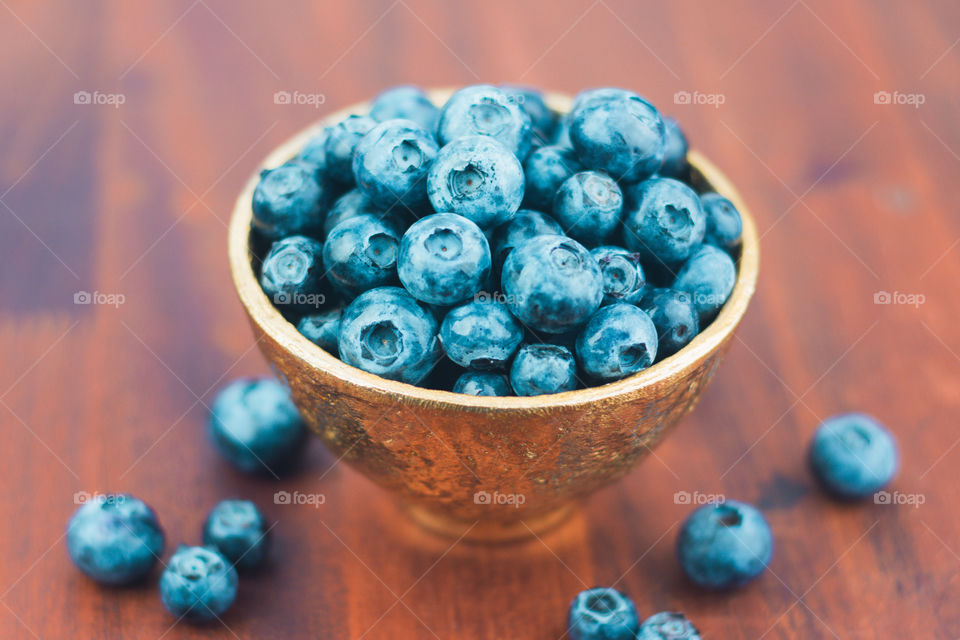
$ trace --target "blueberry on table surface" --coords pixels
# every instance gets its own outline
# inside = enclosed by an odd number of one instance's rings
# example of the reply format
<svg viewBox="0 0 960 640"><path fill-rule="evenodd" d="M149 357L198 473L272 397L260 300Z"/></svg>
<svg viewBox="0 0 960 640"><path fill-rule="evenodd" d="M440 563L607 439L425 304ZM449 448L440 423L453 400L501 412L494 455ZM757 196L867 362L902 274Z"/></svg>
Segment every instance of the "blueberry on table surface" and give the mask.
<svg viewBox="0 0 960 640"><path fill-rule="evenodd" d="M440 329L439 337L445 352L450 359L461 366L479 370L499 370L504 368L524 338L523 328L511 314L505 304L498 301L472 301L450 311L444 319Z"/></svg>
<svg viewBox="0 0 960 640"><path fill-rule="evenodd" d="M578 337L576 344L576 355L581 368L591 377L605 381L616 380L638 372L652 365L656 358L658 338L656 328L648 315L632 304L618 303L603 307L592 316Z"/></svg>
<svg viewBox="0 0 960 640"><path fill-rule="evenodd" d="M408 85L394 87L383 92L376 97L371 106L370 115L373 119L381 122L392 119L401 118L413 121L433 135L435 131L439 117L439 110L420 87Z"/></svg>
<svg viewBox="0 0 960 640"><path fill-rule="evenodd" d="M438 145L430 133L411 120L391 119L380 123L365 135L356 146L353 158L353 173L358 188L366 194L374 205L383 209L399 206L412 209L421 208L427 204L426 176L430 167L439 150Z"/></svg>
<svg viewBox="0 0 960 640"><path fill-rule="evenodd" d="M154 566L164 549L164 534L154 511L141 500L129 494L96 495L82 504L75 512L68 523L66 536L69 555L79 569L95 581L110 585L128 584L144 577Z"/></svg>
<svg viewBox="0 0 960 640"><path fill-rule="evenodd" d="M740 245L742 233L742 217L732 202L716 193L711 192L700 195L703 208L706 215L706 229L704 242L721 248L728 251L733 251Z"/></svg>
<svg viewBox="0 0 960 640"><path fill-rule="evenodd" d="M705 505L694 511L683 524L677 539L677 555L683 571L693 582L704 588L719 589L735 587L743 584L762 573L772 557L772 535L768 524L761 512L752 506L741 502L728 501L722 503Z"/></svg>
<svg viewBox="0 0 960 640"><path fill-rule="evenodd" d="M490 85L473 85L456 91L442 108L437 128L437 136L441 145L446 145L460 138L470 136L485 136L496 139L517 158L525 158L530 149L532 142L532 126L530 117L514 97L502 90Z"/></svg>
<svg viewBox="0 0 960 640"><path fill-rule="evenodd" d="M334 181L343 184L349 184L354 181L353 170L353 156L356 147L364 136L377 125L377 121L368 116L351 115L339 123L331 127L325 146L325 175Z"/></svg>
<svg viewBox="0 0 960 640"><path fill-rule="evenodd" d="M352 297L373 288L395 284L397 279L397 259L401 233L389 218L380 218L368 213L345 220L332 229L323 246L323 262L327 277L334 287L345 292Z"/></svg>
<svg viewBox="0 0 960 640"><path fill-rule="evenodd" d="M619 225L623 207L623 195L617 183L606 174L594 171L585 171L573 175L564 182L556 193L552 209L555 217L569 236L587 246L595 246L604 242Z"/></svg>
<svg viewBox="0 0 960 640"><path fill-rule="evenodd" d="M296 234L319 235L323 225L323 217L328 198L327 191L311 165L293 161L273 169L263 170L252 197L252 207L253 211L252 226L267 239L276 240Z"/></svg>
<svg viewBox="0 0 960 640"><path fill-rule="evenodd" d="M508 396L513 395L508 378L505 374L491 372L467 371L457 379L453 387L453 392L477 396Z"/></svg>
<svg viewBox="0 0 960 640"><path fill-rule="evenodd" d="M648 618L642 623L636 640L702 640L699 632L681 612L659 612Z"/></svg>
<svg viewBox="0 0 960 640"><path fill-rule="evenodd" d="M237 594L238 580L237 571L223 555L212 548L200 547L190 547L181 545L171 558L160 580L161 599L165 607L173 616L195 623L207 622L221 616L233 603Z"/></svg>
<svg viewBox="0 0 960 640"><path fill-rule="evenodd" d="M699 197L690 187L679 181L671 178L651 178L627 190L629 205L624 218L623 240L627 248L643 255L645 259L672 265L686 260L703 240L706 228L706 216Z"/></svg>
<svg viewBox="0 0 960 640"><path fill-rule="evenodd" d="M657 330L658 338L658 360L674 354L688 344L699 332L699 316L689 293L667 288L656 288L646 291L638 303L639 307L649 315Z"/></svg>
<svg viewBox="0 0 960 640"><path fill-rule="evenodd" d="M640 259L640 255L617 246L600 246L589 251L600 267L603 277L604 305L622 302L633 304L637 303L646 290L646 278Z"/></svg>
<svg viewBox="0 0 960 640"><path fill-rule="evenodd" d="M533 146L542 146L552 139L559 116L549 108L544 99L542 92L531 87L510 85L504 85L499 88L525 111L530 118L531 122L533 138L532 142Z"/></svg>
<svg viewBox="0 0 960 640"><path fill-rule="evenodd" d="M647 178L659 170L665 154L665 127L657 110L647 101L639 97L623 97L597 101L576 110L570 124L570 136L572 144L581 162L589 169L604 171L618 181L633 182Z"/></svg>
<svg viewBox="0 0 960 640"><path fill-rule="evenodd" d="M570 606L568 616L568 632L571 640L636 640L636 635L639 629L639 621L635 605L629 597L613 588L597 587L582 591L575 597Z"/></svg>
<svg viewBox="0 0 960 640"><path fill-rule="evenodd" d="M309 340L331 354L337 355L342 308L337 308L305 316L298 321L297 330Z"/></svg>
<svg viewBox="0 0 960 640"><path fill-rule="evenodd" d="M823 422L817 430L810 446L809 455L810 464L817 478L826 489L836 496L849 499L868 497L886 486L895 476L899 462L897 446L892 434L873 417L860 413L847 413L831 417Z"/></svg>
<svg viewBox="0 0 960 640"><path fill-rule="evenodd" d="M405 290L397 287L382 287L362 293L344 310L339 341L340 358L348 364L389 379L415 384L421 383L442 355L437 335L437 321L432 312L424 308Z"/></svg>
<svg viewBox="0 0 960 640"><path fill-rule="evenodd" d="M664 120L665 130L665 150L663 162L658 172L659 176L681 179L688 175L689 167L687 155L689 147L685 135L675 119L666 116Z"/></svg>
<svg viewBox="0 0 960 640"><path fill-rule="evenodd" d="M486 237L478 226L465 217L449 213L438 213L421 219L409 227L401 239L398 261L398 275L405 288L418 300L435 305L453 305L463 301L478 293L486 285L491 266L490 250Z"/></svg>
<svg viewBox="0 0 960 640"><path fill-rule="evenodd" d="M512 364L510 371L510 383L517 396L533 396L574 390L577 386L575 358L569 349L563 346L548 344L528 344L521 347Z"/></svg>
<svg viewBox="0 0 960 640"><path fill-rule="evenodd" d="M218 450L232 465L245 472L277 473L290 468L302 450L306 434L305 425L286 388L274 378L241 378L231 382L218 393L213 403L209 423L209 433Z"/></svg>
<svg viewBox="0 0 960 640"><path fill-rule="evenodd" d="M214 548L239 570L243 571L256 568L265 560L270 544L269 527L262 513L253 502L246 500L230 499L219 502L208 515L203 528L203 542L205 546Z"/></svg>
<svg viewBox="0 0 960 640"><path fill-rule="evenodd" d="M326 304L323 262L323 246L319 241L300 235L288 237L273 243L263 263L260 279L261 287L273 304L284 313L306 313L315 312Z"/></svg>
<svg viewBox="0 0 960 640"><path fill-rule="evenodd" d="M330 127L323 127L317 133L310 137L301 149L296 158L299 162L312 166L314 169L318 179L322 179L326 168L326 142L330 133Z"/></svg>
<svg viewBox="0 0 960 640"><path fill-rule="evenodd" d="M528 209L520 209L511 220L500 225L493 230L491 245L490 243L495 271L499 273L509 253L517 246L537 235L554 235L561 236L565 235L559 223L550 216L542 212Z"/></svg>
<svg viewBox="0 0 960 640"><path fill-rule="evenodd" d="M584 323L599 307L603 298L603 275L597 262L584 247L574 240L561 236L542 235L531 238L510 252L504 265L501 280L511 311L525 325L535 330L551 333L564 333Z"/></svg>
<svg viewBox="0 0 960 640"><path fill-rule="evenodd" d="M584 169L573 150L567 147L552 145L546 145L535 150L528 155L523 164L525 183L524 206L537 210L551 211L556 193L565 180Z"/></svg>
<svg viewBox="0 0 960 640"><path fill-rule="evenodd" d="M524 177L522 165L509 149L495 139L484 136L465 136L457 139L441 148L428 173L427 188L429 199L436 211L457 213L469 219L482 228L489 228L510 220L519 208L524 195Z"/></svg>
<svg viewBox="0 0 960 640"><path fill-rule="evenodd" d="M672 288L689 293L698 314L702 329L718 312L730 296L736 281L736 266L731 258L726 252L711 245L701 245L686 262L678 273Z"/></svg>

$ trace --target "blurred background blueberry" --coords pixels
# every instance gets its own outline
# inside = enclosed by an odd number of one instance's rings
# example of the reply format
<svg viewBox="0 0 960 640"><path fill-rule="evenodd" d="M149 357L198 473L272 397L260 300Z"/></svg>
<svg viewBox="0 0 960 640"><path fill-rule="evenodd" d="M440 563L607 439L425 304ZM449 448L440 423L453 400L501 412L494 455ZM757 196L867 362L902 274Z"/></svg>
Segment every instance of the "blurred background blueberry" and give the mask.
<svg viewBox="0 0 960 640"><path fill-rule="evenodd" d="M237 594L238 582L237 571L224 556L212 548L183 546L181 545L169 560L160 580L160 594L163 605L174 617L196 623L207 622L222 616L233 603Z"/></svg>
<svg viewBox="0 0 960 640"><path fill-rule="evenodd" d="M635 605L629 597L613 588L597 587L582 591L575 597L570 606L568 614L568 632L571 640L636 640L636 635L639 629L639 621Z"/></svg>
<svg viewBox="0 0 960 640"><path fill-rule="evenodd" d="M895 476L899 462L899 457L896 442L890 432L873 417L860 413L847 413L828 418L818 428L809 448L809 460L816 477L827 490L840 497L854 499L868 497L887 485Z"/></svg>
<svg viewBox="0 0 960 640"><path fill-rule="evenodd" d="M259 508L250 500L230 499L219 502L209 513L203 527L203 544L215 548L232 564L240 571L250 570L259 566L265 560L270 544L270 527Z"/></svg>
<svg viewBox="0 0 960 640"><path fill-rule="evenodd" d="M432 135L435 131L439 117L439 110L420 87L409 85L402 85L385 90L376 97L371 106L370 117L381 122L392 119L399 118L407 119L417 123Z"/></svg>

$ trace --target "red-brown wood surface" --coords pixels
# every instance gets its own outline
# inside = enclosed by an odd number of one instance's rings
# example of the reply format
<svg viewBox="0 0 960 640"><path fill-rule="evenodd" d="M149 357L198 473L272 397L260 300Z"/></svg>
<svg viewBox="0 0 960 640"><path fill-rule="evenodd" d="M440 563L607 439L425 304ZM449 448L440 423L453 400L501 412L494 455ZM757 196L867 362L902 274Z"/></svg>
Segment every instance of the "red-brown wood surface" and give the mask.
<svg viewBox="0 0 960 640"><path fill-rule="evenodd" d="M960 125L960 6L953 2L787 0L710 2L448 2L409 0L374 2L30 2L0 1L0 256L0 425L0 508L0 638L561 638L568 600L584 586L615 584L635 598L642 615L668 608L687 612L709 638L953 638L960 634L960 534L956 413L960 400L960 298L953 292L960 275ZM243 477L220 460L204 437L206 412L216 388L234 376L267 372L228 277L225 220L242 182L268 150L320 115L403 81L441 87L480 81L529 83L569 93L596 85L622 85L639 91L681 120L694 143L729 174L755 212L764 239L759 291L726 361L696 411L625 481L596 495L568 525L553 534L513 547L481 548L430 538L409 525L390 498L314 444L302 472L277 482ZM157 508L172 546L197 542L205 511L224 496L247 496L264 505L275 526L276 550L266 571L243 579L237 604L220 622L199 630L173 621L160 606L155 579L131 589L103 589L83 577L67 559L63 536L78 491L131 491ZM705 594L684 583L672 553L677 527L691 506L676 503L675 493L719 494L756 503L765 510L777 539L774 560L764 577L734 594ZM891 489L921 505L837 504L817 491L804 465L804 448L817 422L835 411L871 411L897 431L902 449L902 471ZM274 104L276 90L325 96L321 108ZM273 504L278 490L324 494L319 507ZM75 104L76 91L91 92L95 103L120 94L124 104ZM74 304L81 290L121 304ZM879 292L902 293L885 305Z"/></svg>

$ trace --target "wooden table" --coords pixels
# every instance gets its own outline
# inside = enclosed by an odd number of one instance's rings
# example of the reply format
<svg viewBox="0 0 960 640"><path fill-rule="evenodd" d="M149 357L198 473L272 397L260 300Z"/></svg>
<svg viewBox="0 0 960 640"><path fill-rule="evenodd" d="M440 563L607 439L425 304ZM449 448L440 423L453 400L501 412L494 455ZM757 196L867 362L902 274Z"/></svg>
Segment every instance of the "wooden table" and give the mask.
<svg viewBox="0 0 960 640"><path fill-rule="evenodd" d="M960 533L956 412L960 405L960 247L960 89L960 6L955 2L785 0L774 2L522 2L444 3L433 1L239 3L217 0L170 2L1 2L0 240L1 470L0 638L560 638L568 600L586 585L614 584L629 593L645 616L662 609L684 610L710 638L953 638L960 634ZM227 277L225 219L240 186L268 150L326 111L361 100L392 84L453 85L482 81L526 82L570 93L587 86L620 85L638 90L681 120L694 143L728 172L756 213L764 239L759 294L724 365L694 414L628 479L600 493L562 530L514 547L478 548L431 538L411 527L388 497L314 444L303 471L278 483L240 476L219 459L204 437L207 408L216 389L234 376L267 372ZM132 589L103 589L86 580L68 561L62 536L78 491L132 491L158 509L172 547L197 541L205 511L224 496L252 497L277 521L274 561L262 574L243 579L237 605L218 623L202 630L176 624L161 608L154 580ZM677 527L691 506L676 503L676 492L743 499L762 506L774 529L777 552L763 578L733 594L703 594L683 582L672 553ZM817 491L804 465L804 447L820 419L841 410L868 410L898 433L904 459L891 504L837 504ZM276 490L322 493L321 507L273 505ZM274 104L276 91L324 96L322 106ZM74 304L83 291L97 294L93 304Z"/></svg>

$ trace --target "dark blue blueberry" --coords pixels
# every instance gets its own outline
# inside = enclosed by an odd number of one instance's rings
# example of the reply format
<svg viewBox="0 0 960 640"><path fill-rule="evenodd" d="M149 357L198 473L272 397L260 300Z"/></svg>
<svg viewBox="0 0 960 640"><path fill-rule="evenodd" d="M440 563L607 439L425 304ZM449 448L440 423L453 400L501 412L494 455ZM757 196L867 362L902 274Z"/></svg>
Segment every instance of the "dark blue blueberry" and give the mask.
<svg viewBox="0 0 960 640"><path fill-rule="evenodd" d="M335 201L328 212L324 225L324 237L326 237L335 226L352 217L367 214L383 217L389 215L394 218L393 211L389 214L374 205L366 194L357 187L346 192Z"/></svg>
<svg viewBox="0 0 960 640"><path fill-rule="evenodd" d="M510 370L510 383L517 396L531 396L556 393L574 390L577 386L575 358L569 349L563 346L548 344L528 344L521 347L514 360Z"/></svg>
<svg viewBox="0 0 960 640"><path fill-rule="evenodd" d="M656 328L648 315L632 304L617 303L603 307L593 315L577 338L576 355L581 368L591 377L605 381L616 380L636 373L652 365L656 358L658 340Z"/></svg>
<svg viewBox="0 0 960 640"><path fill-rule="evenodd" d="M571 640L635 640L639 627L639 620L634 603L624 594L612 588L597 587L580 592L571 603L568 616L568 630Z"/></svg>
<svg viewBox="0 0 960 640"><path fill-rule="evenodd" d="M421 382L442 355L437 334L437 321L433 314L419 305L409 293L399 287L383 287L365 292L358 297L344 310L339 341L340 358L346 363L382 377L414 384Z"/></svg>
<svg viewBox="0 0 960 640"><path fill-rule="evenodd" d="M605 99L580 107L575 113L570 125L571 142L580 160L587 168L604 171L616 179L631 182L641 180L655 173L661 166L665 150L665 128L659 113L650 103L639 97Z"/></svg>
<svg viewBox="0 0 960 640"><path fill-rule="evenodd" d="M650 617L642 623L636 640L702 640L699 632L682 613L674 612L660 612Z"/></svg>
<svg viewBox="0 0 960 640"><path fill-rule="evenodd" d="M397 279L397 259L401 233L388 217L381 218L367 213L343 221L332 229L323 246L323 262L329 279L336 288L353 296L373 288L394 284Z"/></svg>
<svg viewBox="0 0 960 640"><path fill-rule="evenodd" d="M327 201L327 192L318 178L312 166L298 162L289 162L274 169L262 171L252 199L253 217L252 226L266 238L276 240L295 234L319 235L323 225L323 216Z"/></svg>
<svg viewBox="0 0 960 640"><path fill-rule="evenodd" d="M716 193L706 193L700 196L703 208L706 215L706 229L704 242L721 248L729 252L734 250L740 245L742 232L742 220L739 212L732 202Z"/></svg>
<svg viewBox="0 0 960 640"><path fill-rule="evenodd" d="M127 584L137 580L148 574L164 550L164 534L154 511L142 501L128 494L95 495L79 507L69 521L67 529L67 547L71 558L78 568L95 581L106 584L115 585Z"/></svg>
<svg viewBox="0 0 960 640"><path fill-rule="evenodd" d="M496 139L518 158L524 158L530 150L532 139L532 127L530 117L513 96L493 86L487 85L476 85L461 89L454 93L441 110L437 131L437 137L442 145L446 145L453 141L466 136L488 136Z"/></svg>
<svg viewBox="0 0 960 640"><path fill-rule="evenodd" d="M233 604L237 593L238 581L237 571L224 556L214 549L202 547L190 547L181 545L171 558L160 580L160 595L165 608L175 617L196 623L205 622L218 618Z"/></svg>
<svg viewBox="0 0 960 640"><path fill-rule="evenodd" d="M530 118L532 127L533 139L533 146L542 146L552 139L557 122L557 114L548 107L541 91L528 87L507 85L499 87L522 108Z"/></svg>
<svg viewBox="0 0 960 640"><path fill-rule="evenodd" d="M285 238L274 243L263 263L260 281L261 287L273 303L284 313L305 313L314 312L325 305L327 298L325 294L323 276L323 245L314 239L299 235Z"/></svg>
<svg viewBox="0 0 960 640"><path fill-rule="evenodd" d="M231 499L219 502L210 512L203 527L203 542L205 546L216 548L231 564L241 571L255 569L265 560L270 544L269 527L264 516L254 503L247 500Z"/></svg>
<svg viewBox="0 0 960 640"><path fill-rule="evenodd" d="M364 136L377 125L377 121L367 116L351 115L330 129L325 148L326 176L336 182L348 184L353 182L353 156L356 147Z"/></svg>
<svg viewBox="0 0 960 640"><path fill-rule="evenodd" d="M316 176L321 177L324 175L326 167L326 142L330 133L330 127L323 127L306 142L297 156L297 160L304 164L310 165L315 168Z"/></svg>
<svg viewBox="0 0 960 640"><path fill-rule="evenodd" d="M502 286L511 310L520 321L535 330L551 333L564 333L584 323L599 307L603 298L603 275L597 262L584 247L574 240L561 236L540 235L524 242L509 254L503 268Z"/></svg>
<svg viewBox="0 0 960 640"><path fill-rule="evenodd" d="M524 206L539 210L550 211L552 210L555 195L563 182L576 173L583 170L583 166L578 160L574 151L570 148L553 145L547 145L534 150L526 159L524 163L525 187Z"/></svg>
<svg viewBox="0 0 960 640"><path fill-rule="evenodd" d="M683 524L677 539L677 553L679 561L686 575L699 586L711 589L721 589L739 586L762 573L772 557L772 535L768 524L761 512L751 505L734 501L727 501L723 503L705 505L694 511Z"/></svg>
<svg viewBox="0 0 960 640"><path fill-rule="evenodd" d="M553 207L554 215L569 236L588 246L594 246L603 243L619 225L623 207L623 195L617 183L606 174L594 171L584 171L571 176L560 187L555 196Z"/></svg>
<svg viewBox="0 0 960 640"><path fill-rule="evenodd" d="M210 435L219 452L232 464L243 471L275 473L289 469L302 450L306 434L305 425L286 388L277 380L270 378L243 378L231 382L218 393L213 404L209 424Z"/></svg>
<svg viewBox="0 0 960 640"><path fill-rule="evenodd" d="M356 146L353 158L353 172L357 185L369 198L374 205L382 209L389 209L396 205L411 209L423 208L427 202L426 176L439 149L432 135L413 121L401 119L392 119L381 123L369 131Z"/></svg>
<svg viewBox="0 0 960 640"><path fill-rule="evenodd" d="M676 120L667 116L664 120L665 130L665 152L663 162L658 173L662 176L681 179L688 174L689 166L687 161L688 143Z"/></svg>
<svg viewBox="0 0 960 640"><path fill-rule="evenodd" d="M644 294L646 287L646 280L639 254L632 253L622 247L612 246L602 246L592 249L590 253L596 260L601 270L603 277L604 305L620 302L636 304Z"/></svg>
<svg viewBox="0 0 960 640"><path fill-rule="evenodd" d="M508 377L504 374L489 372L467 371L458 378L453 387L453 392L477 396L509 396L513 394Z"/></svg>
<svg viewBox="0 0 960 640"><path fill-rule="evenodd" d="M636 185L629 193L631 205L624 216L624 243L628 249L640 253L647 259L670 265L685 261L703 240L706 226L706 216L698 196L691 188L679 181L669 178L653 178Z"/></svg>
<svg viewBox="0 0 960 640"><path fill-rule="evenodd" d="M568 120L572 120L580 110L614 99L624 99L640 97L637 93L625 89L612 87L601 87L581 91L575 97L572 105L567 117Z"/></svg>
<svg viewBox="0 0 960 640"><path fill-rule="evenodd" d="M559 223L550 216L535 210L520 209L511 220L495 228L492 237L491 248L495 271L499 273L509 253L517 246L537 235L553 235L564 236L563 231Z"/></svg>
<svg viewBox="0 0 960 640"><path fill-rule="evenodd" d="M503 369L523 340L523 329L503 303L496 301L482 301L476 300L451 310L442 323L439 336L445 352L450 359L461 366L480 370Z"/></svg>
<svg viewBox="0 0 960 640"><path fill-rule="evenodd" d="M487 240L480 228L465 217L449 213L438 213L424 218L411 225L401 239L398 266L399 277L405 288L418 300L437 305L453 305L465 300L479 292L486 283L491 266L490 252Z"/></svg>
<svg viewBox="0 0 960 640"><path fill-rule="evenodd" d="M899 458L896 443L891 433L872 417L858 413L848 413L832 417L824 421L817 430L810 447L809 458L814 473L823 486L834 495L850 499L868 497L886 486L896 474Z"/></svg>
<svg viewBox="0 0 960 640"><path fill-rule="evenodd" d="M397 118L412 120L431 133L435 133L440 111L431 101L424 91L418 87L408 85L394 87L383 92L374 99L369 116L378 121L384 121Z"/></svg>
<svg viewBox="0 0 960 640"><path fill-rule="evenodd" d="M309 340L331 354L337 355L342 309L338 308L305 316L300 319L297 325L297 330Z"/></svg>
<svg viewBox="0 0 960 640"><path fill-rule="evenodd" d="M687 261L679 271L672 288L689 293L699 316L700 326L704 327L717 313L729 297L736 283L736 265L727 253L711 245L702 245Z"/></svg>
<svg viewBox="0 0 960 640"><path fill-rule="evenodd" d="M519 208L523 198L524 188L523 169L518 159L504 146L492 138L481 136L466 136L448 144L441 149L429 171L427 185L429 199L437 212L453 212L468 218L482 228L493 227L509 220Z"/></svg>
<svg viewBox="0 0 960 640"><path fill-rule="evenodd" d="M657 288L646 291L638 304L651 318L658 332L658 358L662 359L674 354L689 343L699 332L699 324L698 315L690 294L666 288Z"/></svg>

